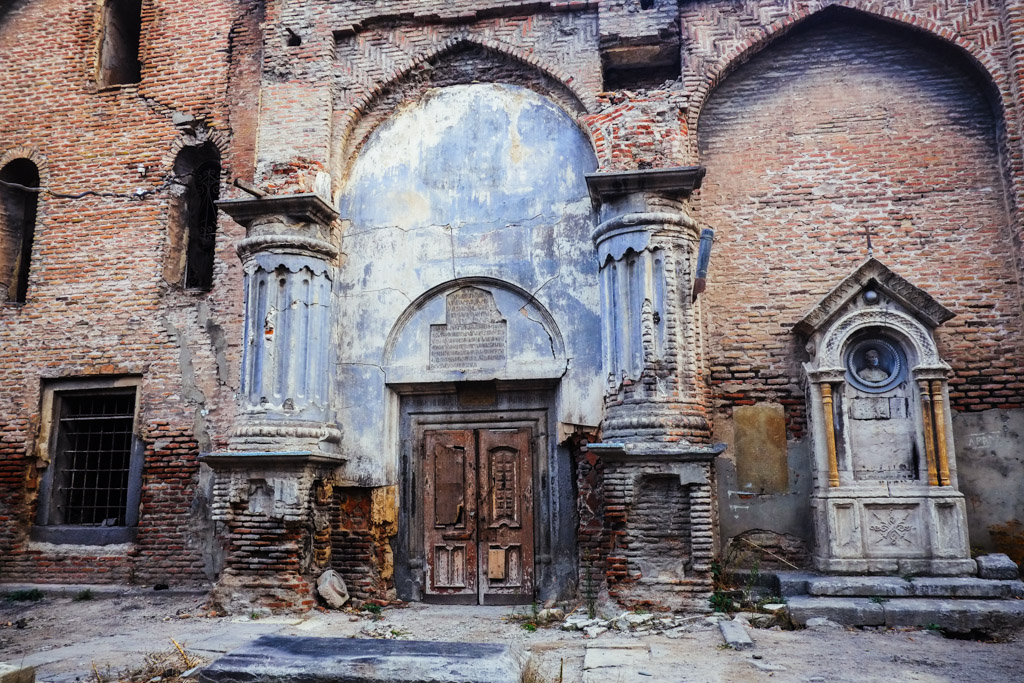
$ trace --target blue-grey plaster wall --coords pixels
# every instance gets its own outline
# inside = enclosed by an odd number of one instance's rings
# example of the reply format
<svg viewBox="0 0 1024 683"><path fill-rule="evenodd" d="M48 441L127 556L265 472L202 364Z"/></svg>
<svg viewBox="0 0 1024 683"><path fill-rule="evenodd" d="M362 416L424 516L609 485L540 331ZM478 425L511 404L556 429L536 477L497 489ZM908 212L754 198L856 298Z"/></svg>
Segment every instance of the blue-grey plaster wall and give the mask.
<svg viewBox="0 0 1024 683"><path fill-rule="evenodd" d="M601 420L602 391L597 263L590 236L595 224L584 176L598 165L587 137L563 109L530 89L500 84L471 84L438 89L401 108L371 135L348 171L339 206L345 229L342 239L344 258L336 285L339 368L334 395L337 416L344 430L343 451L350 459L346 476L363 484L394 484L398 449L397 400L387 387L385 345L392 332L404 339L427 339L427 330L394 329L407 308L429 290L459 278L487 278L503 282L549 316L565 344L560 361L564 370L557 396L557 420L594 426ZM510 361L518 345L537 353L538 326L518 323L509 327ZM495 296L505 316L533 317L531 310L515 307L516 296ZM423 314L407 316L402 320L418 327L444 321ZM417 310L442 314L443 303L419 300ZM512 363L504 371L491 374L514 380L518 365ZM423 366L419 382L443 379ZM402 381L414 381L418 373L406 365Z"/></svg>

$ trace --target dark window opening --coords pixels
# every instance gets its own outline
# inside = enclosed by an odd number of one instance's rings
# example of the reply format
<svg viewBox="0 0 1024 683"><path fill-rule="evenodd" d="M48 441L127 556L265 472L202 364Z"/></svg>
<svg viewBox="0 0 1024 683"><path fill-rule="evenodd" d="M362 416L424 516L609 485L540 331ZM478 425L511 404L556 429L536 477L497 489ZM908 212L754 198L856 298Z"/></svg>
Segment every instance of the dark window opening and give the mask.
<svg viewBox="0 0 1024 683"><path fill-rule="evenodd" d="M11 184L0 184L0 289L0 296L4 296L7 301L24 303L27 295L29 271L37 212L38 192L22 189L23 187L37 188L41 180L36 165L27 159L18 159L6 165L0 172L0 181Z"/></svg>
<svg viewBox="0 0 1024 683"><path fill-rule="evenodd" d="M646 10L653 9L655 2L655 0L640 0L640 5L641 9Z"/></svg>
<svg viewBox="0 0 1024 683"><path fill-rule="evenodd" d="M286 32L288 33L287 44L290 47L297 47L302 45L302 40L300 35L299 35L290 28L286 28Z"/></svg>
<svg viewBox="0 0 1024 683"><path fill-rule="evenodd" d="M133 393L66 395L61 398L58 425L54 497L57 523L73 525L110 526L127 526L126 518L132 453L135 397Z"/></svg>
<svg viewBox="0 0 1024 683"><path fill-rule="evenodd" d="M103 11L103 32L100 52L99 75L99 83L101 87L140 82L141 66L139 59L139 49L141 37L141 0L106 0Z"/></svg>
<svg viewBox="0 0 1024 683"><path fill-rule="evenodd" d="M186 148L179 155L174 167L178 194L171 207L170 244L171 253L166 268L168 281L181 283L185 288L204 291L212 288L214 275L216 236L218 217L216 202L219 197L221 168L217 149L209 144L203 146Z"/></svg>

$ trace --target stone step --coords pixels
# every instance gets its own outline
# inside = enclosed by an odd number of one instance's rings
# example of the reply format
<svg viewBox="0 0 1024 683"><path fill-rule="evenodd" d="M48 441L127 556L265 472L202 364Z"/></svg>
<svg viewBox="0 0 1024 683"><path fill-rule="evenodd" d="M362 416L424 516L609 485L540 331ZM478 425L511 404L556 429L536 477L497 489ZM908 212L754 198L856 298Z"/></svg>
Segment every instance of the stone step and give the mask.
<svg viewBox="0 0 1024 683"><path fill-rule="evenodd" d="M225 655L199 671L196 678L202 683L234 683L238 681L328 683L422 682L463 681L470 683L518 683L522 672L522 655L507 645L479 643L300 637L267 635Z"/></svg>
<svg viewBox="0 0 1024 683"><path fill-rule="evenodd" d="M793 596L787 599L787 607L791 622L802 627L812 618L823 618L848 626L928 627L933 626L956 632L968 632L972 631L993 632L1024 625L1024 600L923 598L886 598Z"/></svg>
<svg viewBox="0 0 1024 683"><path fill-rule="evenodd" d="M808 579L806 593L813 596L854 597L907 597L940 598L1009 599L1024 597L1024 583L1019 580L991 580L972 577L915 577L909 580L898 577L880 576L822 576Z"/></svg>

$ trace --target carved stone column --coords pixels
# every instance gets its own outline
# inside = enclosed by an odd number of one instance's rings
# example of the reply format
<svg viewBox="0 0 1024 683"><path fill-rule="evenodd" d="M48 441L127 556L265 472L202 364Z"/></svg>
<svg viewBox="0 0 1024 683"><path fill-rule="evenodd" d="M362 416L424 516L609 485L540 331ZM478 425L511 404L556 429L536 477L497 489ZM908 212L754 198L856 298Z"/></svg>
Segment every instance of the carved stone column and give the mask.
<svg viewBox="0 0 1024 683"><path fill-rule="evenodd" d="M244 611L255 605L288 610L307 610L313 606L312 579L330 564L329 525L336 469L344 463L338 449L341 433L333 421L329 397L334 365L330 335L333 273L338 250L330 241L330 226L338 214L315 193L219 202L219 207L247 228L247 236L236 246L244 268L244 339L239 418L229 438L229 451L206 454L202 460L215 471L213 517L226 547L225 564L212 595L214 601L229 611Z"/></svg>
<svg viewBox="0 0 1024 683"><path fill-rule="evenodd" d="M601 222L594 234L601 288L604 368L607 377L602 442L588 446L604 460L606 590L610 596L628 604L634 599L660 600L672 607L703 607L711 590L710 565L713 554L713 459L725 446L711 446L704 391L699 317L690 297L699 231L684 209L684 200L701 183L703 167L682 168L594 174L587 177L592 197L600 206ZM648 527L652 519L667 520L664 534L650 534Z"/></svg>
<svg viewBox="0 0 1024 683"><path fill-rule="evenodd" d="M315 193L219 202L219 207L247 228L248 236L236 246L245 272L245 310L240 419L232 435L231 450L308 450L332 454L341 435L330 416L329 393L333 362L329 335L333 262L339 250L328 241L330 225L338 214Z"/></svg>
<svg viewBox="0 0 1024 683"><path fill-rule="evenodd" d="M683 445L709 444L710 438L704 393L699 386L704 372L699 340L699 320L690 298L695 252L700 237L696 223L685 211L683 201L701 183L703 167L593 174L587 177L593 199L600 203L601 222L593 235L599 261L602 305L604 367L607 379L603 440L633 444L672 443Z"/></svg>

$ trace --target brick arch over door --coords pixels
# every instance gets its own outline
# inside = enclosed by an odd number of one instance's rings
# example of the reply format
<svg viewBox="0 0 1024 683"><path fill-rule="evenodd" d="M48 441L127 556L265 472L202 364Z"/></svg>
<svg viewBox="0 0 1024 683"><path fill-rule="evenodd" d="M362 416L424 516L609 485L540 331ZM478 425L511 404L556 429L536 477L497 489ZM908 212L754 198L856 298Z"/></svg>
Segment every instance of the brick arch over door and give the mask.
<svg viewBox="0 0 1024 683"><path fill-rule="evenodd" d="M786 404L790 437L802 436L804 403L799 381L800 342L790 333L793 324L867 255L864 229L871 228L876 255L958 315L938 331L939 350L955 370L950 382L952 407L961 411L1020 406L1024 371L1017 281L998 138L1001 122L993 112L984 76L961 54L895 25L838 15L803 24L735 70L710 96L698 123L698 145L708 173L695 208L698 220L718 228L712 278L725 286L711 287L706 300L711 385L725 419L736 403L769 400Z"/></svg>

